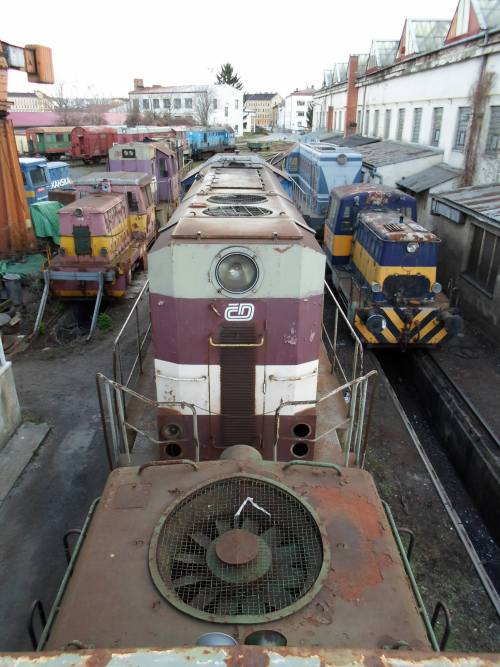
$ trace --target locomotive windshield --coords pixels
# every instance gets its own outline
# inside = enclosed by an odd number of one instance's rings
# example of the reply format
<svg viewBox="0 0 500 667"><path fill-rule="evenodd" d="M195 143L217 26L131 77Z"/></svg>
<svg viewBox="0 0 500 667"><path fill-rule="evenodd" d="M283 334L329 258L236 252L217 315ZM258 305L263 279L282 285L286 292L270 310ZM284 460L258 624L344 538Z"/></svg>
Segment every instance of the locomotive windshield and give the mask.
<svg viewBox="0 0 500 667"><path fill-rule="evenodd" d="M38 166L30 170L30 175L32 183L35 186L42 185L46 185L48 181L45 174L45 170L42 167Z"/></svg>

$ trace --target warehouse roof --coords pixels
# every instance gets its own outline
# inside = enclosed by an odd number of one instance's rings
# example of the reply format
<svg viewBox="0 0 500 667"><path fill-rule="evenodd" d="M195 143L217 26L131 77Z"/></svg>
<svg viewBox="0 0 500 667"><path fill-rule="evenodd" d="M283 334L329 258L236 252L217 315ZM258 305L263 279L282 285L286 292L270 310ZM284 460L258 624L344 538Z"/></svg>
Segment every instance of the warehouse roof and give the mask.
<svg viewBox="0 0 500 667"><path fill-rule="evenodd" d="M500 184L488 184L488 185L464 187L453 191L441 193L432 196L434 200L445 203L449 207L460 211L479 220L491 223L500 224ZM439 212L445 213L442 209Z"/></svg>
<svg viewBox="0 0 500 667"><path fill-rule="evenodd" d="M446 182L462 174L461 170L455 169L444 163L438 165L434 165L417 173L402 178L396 182L396 185L414 193L420 193L442 183Z"/></svg>
<svg viewBox="0 0 500 667"><path fill-rule="evenodd" d="M435 149L415 144L387 140L358 146L359 151L363 156L363 163L373 167L379 167L403 162L442 154L442 150Z"/></svg>
<svg viewBox="0 0 500 667"><path fill-rule="evenodd" d="M245 97L245 101L270 101L278 94L276 93L256 93L254 94L246 94Z"/></svg>

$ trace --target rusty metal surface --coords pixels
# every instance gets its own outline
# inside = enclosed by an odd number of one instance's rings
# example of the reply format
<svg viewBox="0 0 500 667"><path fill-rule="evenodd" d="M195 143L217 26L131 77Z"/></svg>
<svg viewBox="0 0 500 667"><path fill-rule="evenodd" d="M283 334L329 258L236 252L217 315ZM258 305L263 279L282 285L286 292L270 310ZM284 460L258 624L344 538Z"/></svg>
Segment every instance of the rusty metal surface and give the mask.
<svg viewBox="0 0 500 667"><path fill-rule="evenodd" d="M488 222L500 223L500 184L490 184L488 185L467 187L448 192L441 193L438 195L433 195L433 198L461 211L480 220L484 220Z"/></svg>
<svg viewBox="0 0 500 667"><path fill-rule="evenodd" d="M16 252L29 251L35 249L35 241L32 229L19 162L15 140L14 130L11 121L0 116L0 255L4 257Z"/></svg>
<svg viewBox="0 0 500 667"><path fill-rule="evenodd" d="M200 646L167 649L145 648L127 650L113 649L76 650L69 648L67 652L27 653L0 654L0 667L25 667L45 665L49 667L155 667L159 665L163 667L337 667L497 667L500 663L500 654L431 653L407 651L373 650L303 647L299 648L247 646L221 647L208 647Z"/></svg>
<svg viewBox="0 0 500 667"><path fill-rule="evenodd" d="M394 211L365 211L360 214L359 219L379 237L385 241L396 242L415 242L440 243L440 239L437 236L420 225Z"/></svg>
<svg viewBox="0 0 500 667"><path fill-rule="evenodd" d="M288 218L268 217L261 219L249 218L231 218L231 239L301 240L303 236L298 227ZM174 239L228 239L228 218L209 218L198 213L195 219L187 217L180 221L172 235Z"/></svg>
<svg viewBox="0 0 500 667"><path fill-rule="evenodd" d="M118 469L111 474L85 541L46 648L59 649L74 640L98 647L117 647L193 645L201 634L213 631L226 632L243 644L248 635L259 630L273 630L284 634L290 644L299 645L380 648L404 640L415 650L428 650L429 644L390 529L370 474L357 469L345 469L340 477L335 470L293 466L283 471L283 464L218 460L199 464L199 471L183 465L147 468L138 479L137 468ZM313 508L327 536L331 553L331 565L319 592L302 608L283 618L259 624L227 624L201 620L179 612L161 596L152 581L147 569L149 542L160 517L167 507L197 486L242 473L254 475L284 484ZM141 484L151 484L151 491L143 507L115 508L115 499L122 486L136 483L140 478Z"/></svg>

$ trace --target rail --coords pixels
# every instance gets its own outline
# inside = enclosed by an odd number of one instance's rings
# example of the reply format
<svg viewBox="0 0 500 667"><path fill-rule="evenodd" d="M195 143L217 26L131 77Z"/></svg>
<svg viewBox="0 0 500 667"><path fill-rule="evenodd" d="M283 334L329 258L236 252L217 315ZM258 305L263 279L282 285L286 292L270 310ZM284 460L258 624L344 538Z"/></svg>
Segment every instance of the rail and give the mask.
<svg viewBox="0 0 500 667"><path fill-rule="evenodd" d="M136 299L113 344L113 379L128 388L137 367L142 375L143 371L143 364L144 356L143 351L151 331L151 322L148 314L146 320L148 324L145 331L141 332L139 309L145 301L149 302L149 280L147 280ZM125 343L125 339L129 332L132 322L134 325L134 336L137 353L133 359L129 372L125 375L122 350Z"/></svg>
<svg viewBox="0 0 500 667"><path fill-rule="evenodd" d="M352 371L350 375L353 380L363 373L364 361L364 353L362 343L355 330L345 313L331 288L325 279L324 283L327 293L333 302L335 307L334 314L333 330L332 337L323 323L323 329L324 341L328 344L328 348L332 356L332 370L338 369L340 372L345 383L349 381L348 372L342 363L338 352L339 346L339 338L338 334L339 324L339 313L340 319L347 328L354 344L354 349L352 363Z"/></svg>
<svg viewBox="0 0 500 667"><path fill-rule="evenodd" d="M192 160L188 160L182 167L179 171L179 180L182 181L189 172L193 169L194 165L194 161Z"/></svg>
<svg viewBox="0 0 500 667"><path fill-rule="evenodd" d="M282 402L275 411L275 435L273 445L273 460L277 461L280 432L280 417L283 410L288 407L306 406L316 406L341 394L350 393L351 398L347 417L314 438L301 438L302 441L314 444L338 429L347 426L346 436L342 444L344 455L344 466L349 467L352 453L357 465L361 466L363 459L362 442L365 423L365 412L369 379L377 374L377 371L373 370L364 375L356 378L336 388L318 399L307 401L303 400Z"/></svg>
<svg viewBox="0 0 500 667"><path fill-rule="evenodd" d="M130 422L127 418L125 406L125 398L128 397L137 401L144 411L148 407L153 409L156 416L156 411L162 408L180 408L190 410L192 415L193 441L195 449L195 460L200 461L200 450L198 432L198 413L195 404L177 401L157 401L144 396L134 391L125 385L108 378L101 373L97 373L96 382L104 439L109 466L111 470L121 465L124 456L127 464L131 464L131 448L129 442L129 434L141 435L155 445L167 444L168 441L160 440ZM156 424L155 418L151 423Z"/></svg>

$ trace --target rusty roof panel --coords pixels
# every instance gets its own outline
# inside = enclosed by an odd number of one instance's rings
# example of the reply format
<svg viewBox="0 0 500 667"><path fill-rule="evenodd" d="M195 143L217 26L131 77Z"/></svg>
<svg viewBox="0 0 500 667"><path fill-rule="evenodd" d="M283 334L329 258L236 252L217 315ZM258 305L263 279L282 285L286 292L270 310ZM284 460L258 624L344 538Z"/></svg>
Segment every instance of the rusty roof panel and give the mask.
<svg viewBox="0 0 500 667"><path fill-rule="evenodd" d="M176 227L171 236L176 239L228 239L228 235L233 239L253 239L300 240L303 236L298 226L288 219L270 218L259 219L248 217L234 219L201 217L197 215L195 222L192 218L183 218Z"/></svg>
<svg viewBox="0 0 500 667"><path fill-rule="evenodd" d="M440 239L435 235L409 218L403 216L394 211L363 211L359 217L364 224L373 231L377 237L385 241L394 242L416 242L439 243Z"/></svg>
<svg viewBox="0 0 500 667"><path fill-rule="evenodd" d="M445 202L450 206L480 220L496 224L500 223L500 184L491 184L487 185L464 187L453 191L440 193L432 197L437 200Z"/></svg>
<svg viewBox="0 0 500 667"><path fill-rule="evenodd" d="M133 467L118 469L111 474L89 528L46 646L56 650L74 640L100 648L193 646L200 635L209 632L223 632L233 635L241 645L247 636L259 630L272 630L283 633L291 644L375 649L404 639L415 650L428 650L429 643L388 522L371 476L360 469L343 469L340 477L335 470L289 466L282 463L219 460L201 463L197 467L162 465L141 470ZM307 600L281 617L269 618L264 614L237 624L204 620L178 610L164 598L150 576L148 561L153 557L148 546L166 508L180 507L187 495L207 485L239 477L280 484L290 493L306 502L316 519L325 544L324 559L332 565L323 570L318 584ZM131 484L149 484L148 503L133 502L128 510L116 505L115 499L124 485L129 489ZM249 507L257 536L274 524L279 532L281 510L270 505L269 520ZM204 544L208 566L212 563L207 541L216 539L209 531L198 537L201 528L196 527L196 544ZM200 521L219 506L214 498L215 505L199 503ZM228 495L223 504L230 503L229 513L245 499ZM269 554L271 558L283 558L279 539ZM269 503L255 489L253 501L262 507Z"/></svg>

